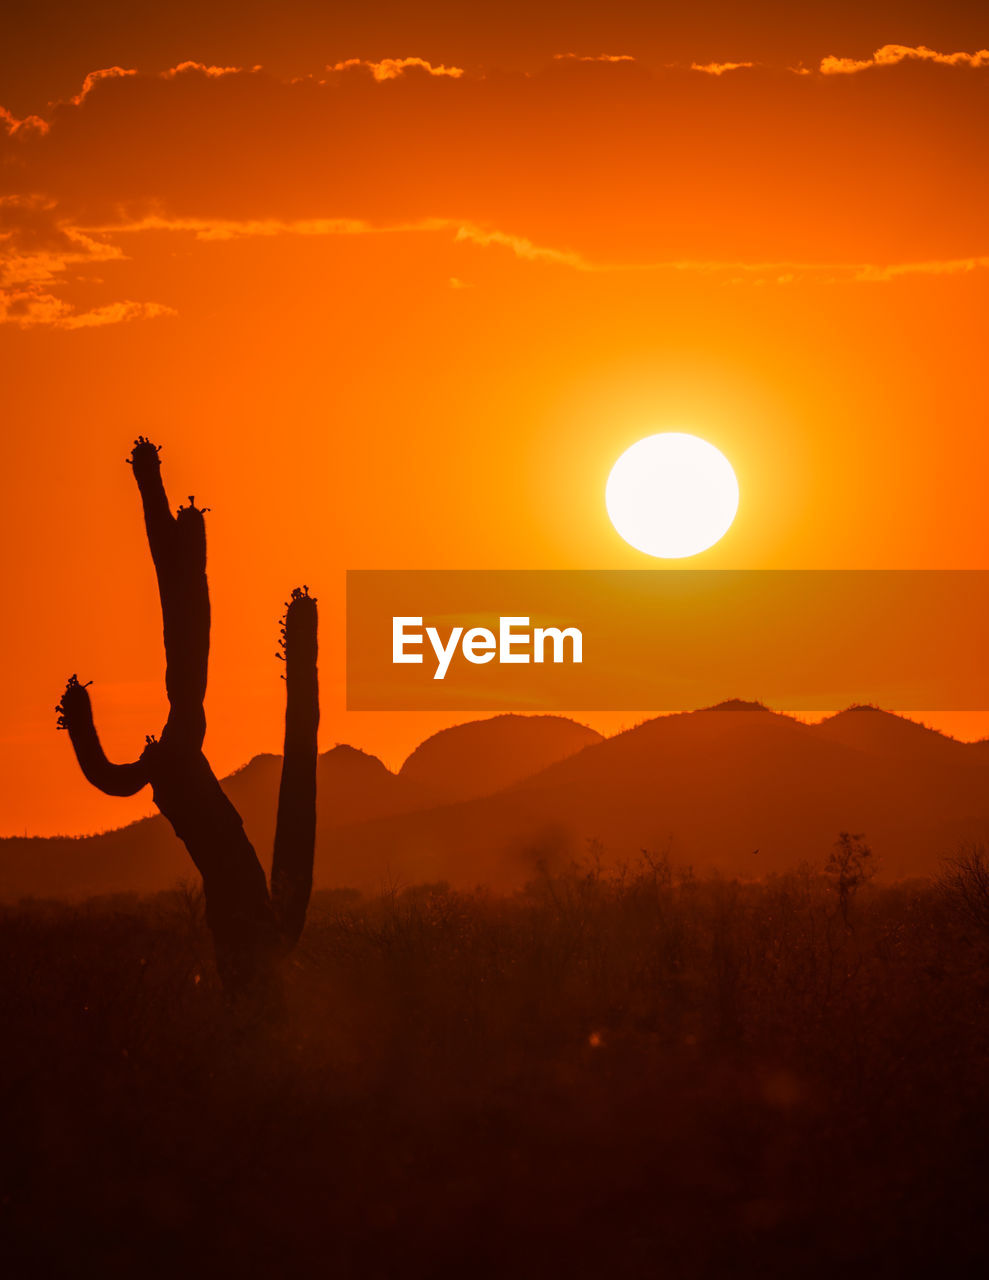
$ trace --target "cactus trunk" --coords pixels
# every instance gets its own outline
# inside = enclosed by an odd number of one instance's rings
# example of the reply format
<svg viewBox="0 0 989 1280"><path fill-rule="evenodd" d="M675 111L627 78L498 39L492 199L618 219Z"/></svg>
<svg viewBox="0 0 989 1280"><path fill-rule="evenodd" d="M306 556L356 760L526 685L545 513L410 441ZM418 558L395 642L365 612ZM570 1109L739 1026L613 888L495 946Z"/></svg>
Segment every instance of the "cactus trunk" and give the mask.
<svg viewBox="0 0 989 1280"><path fill-rule="evenodd" d="M269 986L276 961L296 944L304 925L311 888L315 839L318 702L316 602L306 588L294 590L284 618L282 638L287 694L285 744L270 892L263 870L236 809L222 789L203 752L210 625L204 513L192 499L173 516L162 483L158 448L141 436L130 457L142 499L148 541L157 576L162 612L169 714L159 740L150 736L138 761L118 766L106 759L96 731L87 687L71 676L59 707L59 727L67 729L84 776L106 794L131 795L150 784L154 801L185 845L203 880L207 922L213 936L218 973L231 995Z"/></svg>

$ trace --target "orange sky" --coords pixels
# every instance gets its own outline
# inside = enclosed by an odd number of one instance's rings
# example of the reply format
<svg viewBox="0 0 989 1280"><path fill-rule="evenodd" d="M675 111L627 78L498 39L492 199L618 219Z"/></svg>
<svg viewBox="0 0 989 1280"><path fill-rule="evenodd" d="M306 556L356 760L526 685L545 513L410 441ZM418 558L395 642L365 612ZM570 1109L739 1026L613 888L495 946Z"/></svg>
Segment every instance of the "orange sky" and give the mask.
<svg viewBox="0 0 989 1280"><path fill-rule="evenodd" d="M602 494L610 463L638 436L670 426L693 431L722 448L736 468L743 498L734 528L692 567L987 567L984 509L989 440L984 376L989 275L988 55L959 8L833 6L798 23L768 4L743 31L734 9L706 7L668 30L654 10L620 7L609 23L588 8L516 34L442 6L388 9L373 33L347 18L329 35L303 5L279 32L252 10L180 10L167 32L107 4L77 41L69 24L46 52L28 17L0 66L0 338L4 366L3 669L8 676L0 738L0 832L83 831L126 821L148 805L104 798L83 781L52 712L69 671L89 680L108 753L130 759L163 720L162 652L154 580L126 452L138 430L159 441L171 496L206 502L214 621L207 750L219 773L280 742L283 691L274 654L279 606L294 583L306 580L322 600L323 746L350 740L396 764L441 718L343 712L342 599L345 568L643 567L651 563L610 530ZM989 713L949 721L965 737L989 732ZM553 53L624 55L622 61L553 58ZM114 64L140 74L90 75ZM609 730L628 718L590 717Z"/></svg>

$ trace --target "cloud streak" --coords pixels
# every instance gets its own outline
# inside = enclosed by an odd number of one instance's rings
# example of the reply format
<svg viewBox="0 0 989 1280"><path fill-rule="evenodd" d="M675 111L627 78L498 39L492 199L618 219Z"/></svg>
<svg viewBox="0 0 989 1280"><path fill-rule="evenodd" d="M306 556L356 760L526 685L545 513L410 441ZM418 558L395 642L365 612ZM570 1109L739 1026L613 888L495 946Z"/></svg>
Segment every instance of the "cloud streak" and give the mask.
<svg viewBox="0 0 989 1280"><path fill-rule="evenodd" d="M460 79L465 73L464 69L455 66L435 65L419 57L406 57L402 58L387 58L377 62L356 58L346 59L327 68L332 72L343 72L357 68L369 70L375 81L382 82L400 78L408 69L415 69L433 77Z"/></svg>
<svg viewBox="0 0 989 1280"><path fill-rule="evenodd" d="M700 64L696 62L691 63L690 70L719 77L729 72L741 69L751 68L754 64L750 61L740 62L729 62L712 62L705 64Z"/></svg>
<svg viewBox="0 0 989 1280"><path fill-rule="evenodd" d="M178 218L156 215L112 226L76 227L59 224L49 203L0 200L0 323L25 328L46 327L70 331L177 315L174 308L157 302L126 299L80 310L55 292L71 268L127 259L120 240L150 234L188 235L201 242L212 243L252 238L422 235L446 237L452 244L482 251L505 251L520 263L593 275L697 276L727 285L882 284L913 278L966 276L989 271L989 255L952 259L897 262L852 262L696 260L688 259L624 262L594 260L574 250L538 243L523 235L451 219L436 218L378 226L357 219L249 220ZM447 280L453 290L467 287L461 275L451 275Z"/></svg>
<svg viewBox="0 0 989 1280"><path fill-rule="evenodd" d="M211 222L203 219L174 219L158 216L114 227L86 228L87 234L137 234L154 231L190 234L203 243L255 237L270 238L281 236L317 237L419 235L448 236L455 245L506 251L521 262L557 267L588 274L670 273L721 276L738 281L745 278L780 284L808 281L882 283L909 277L969 275L989 269L989 255L899 262L820 262L788 259L762 261L682 259L629 262L594 260L575 250L538 243L523 235L452 219L435 218L384 225L341 219L228 221Z"/></svg>
<svg viewBox="0 0 989 1280"><path fill-rule="evenodd" d="M561 61L593 62L610 63L628 63L637 61L634 56L626 54L600 54L584 55L571 52L553 54L554 60Z"/></svg>
<svg viewBox="0 0 989 1280"><path fill-rule="evenodd" d="M878 49L869 59L856 59L831 55L822 60L819 67L820 74L827 76L853 74L882 67L892 67L904 62L923 62L952 67L982 68L989 67L989 50L983 49L972 53L958 52L947 54L938 52L924 46L908 46L897 44L887 44Z"/></svg>
<svg viewBox="0 0 989 1280"><path fill-rule="evenodd" d="M126 69L119 66L114 66L107 68L99 69L88 73L79 92L69 100L73 106L81 106L99 84L104 81L129 77L138 75L137 69Z"/></svg>
<svg viewBox="0 0 989 1280"><path fill-rule="evenodd" d="M71 305L81 285L94 286L94 267L146 252L141 236L185 234L199 241L437 233L467 251L510 254L521 263L588 274L628 272L709 275L728 282L879 281L984 272L988 243L983 210L989 201L989 147L980 123L989 53L939 54L923 47L888 45L866 60L824 59L820 71L797 74L742 62L697 63L650 74L626 54L560 54L542 72L482 76L419 58L349 59L331 66L327 79L280 80L261 71L187 61L154 75L116 66L90 72L76 95L43 120L0 112L0 250L5 323L81 328L169 314L164 302L127 299L88 309ZM952 93L943 92L942 66L975 70L952 72ZM462 280L465 273L449 263L443 274ZM564 69L577 62L595 64L578 74ZM846 77L841 89L823 82Z"/></svg>
<svg viewBox="0 0 989 1280"><path fill-rule="evenodd" d="M173 309L155 302L117 301L93 309L80 310L51 290L63 285L68 272L125 258L122 248L99 233L65 224L58 216L54 202L40 197L0 197L0 323L26 328L44 326L66 329L97 327L139 319L176 314Z"/></svg>
<svg viewBox="0 0 989 1280"><path fill-rule="evenodd" d="M0 291L0 325L13 325L23 329L41 327L71 331L102 327L135 320L178 315L174 309L159 303L122 300L87 310L77 310L63 299L42 291Z"/></svg>
<svg viewBox="0 0 989 1280"><path fill-rule="evenodd" d="M43 134L47 133L50 127L48 122L36 115L32 115L20 120L4 107L0 106L0 133L9 137L24 136L30 133Z"/></svg>
<svg viewBox="0 0 989 1280"><path fill-rule="evenodd" d="M467 243L484 248L495 246L508 249L516 258L530 262L539 262L568 267L580 271L600 270L579 254L569 250L541 246L524 237L495 230L487 230L468 224L456 226L454 237L458 243Z"/></svg>

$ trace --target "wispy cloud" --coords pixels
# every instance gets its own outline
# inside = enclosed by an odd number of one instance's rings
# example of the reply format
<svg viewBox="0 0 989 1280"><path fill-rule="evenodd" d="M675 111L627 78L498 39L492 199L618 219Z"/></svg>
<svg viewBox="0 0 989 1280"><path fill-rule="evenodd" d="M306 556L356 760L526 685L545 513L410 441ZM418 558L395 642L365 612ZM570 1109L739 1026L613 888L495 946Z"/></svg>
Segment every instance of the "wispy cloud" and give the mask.
<svg viewBox="0 0 989 1280"><path fill-rule="evenodd" d="M461 78L465 73L464 69L457 66L435 65L419 57L405 57L403 58L387 58L377 62L358 58L350 58L328 67L330 71L341 72L356 68L363 68L369 70L376 81L382 82L398 78L410 69L415 69L435 77Z"/></svg>
<svg viewBox="0 0 989 1280"><path fill-rule="evenodd" d="M184 74L199 73L209 78L214 79L230 75L238 75L247 72L256 73L262 70L261 64L256 64L249 68L234 66L207 65L193 60L187 60L161 73L161 79L173 79Z"/></svg>
<svg viewBox="0 0 989 1280"><path fill-rule="evenodd" d="M64 284L67 273L74 269L124 259L122 247L97 233L66 224L58 218L54 202L41 197L0 197L0 323L27 327L45 325L66 329L108 325L133 319L175 314L171 308L155 302L116 301L94 309L81 311L52 290Z"/></svg>
<svg viewBox="0 0 989 1280"><path fill-rule="evenodd" d="M834 283L883 283L910 277L965 275L989 269L989 255L965 258L884 263L856 262L772 261L757 262L688 260L638 264L625 267L612 267L613 270L665 271L721 276L732 284L749 283L788 285L804 282Z"/></svg>
<svg viewBox="0 0 989 1280"><path fill-rule="evenodd" d="M449 218L433 218L377 224L357 219L330 218L314 219L249 219L245 220L174 217L163 214L154 214L130 221L85 228L85 234L91 236L132 235L148 232L187 233L202 241L222 241L250 238L296 237L381 236L411 233L447 234L457 243L467 243L483 248L492 246L507 249L519 260L557 264L581 271L609 270L613 268L593 264L577 252L540 245L523 236Z"/></svg>
<svg viewBox="0 0 989 1280"><path fill-rule="evenodd" d="M83 291L92 296L97 266L165 248L139 237L182 235L204 242L285 237L436 235L471 253L505 254L539 269L594 273L689 273L730 283L876 282L985 272L983 147L953 122L969 119L982 100L984 71L966 76L964 69L989 67L989 52L940 54L921 46L888 45L866 60L829 58L799 79L746 62L681 63L676 74L632 76L637 92L626 95L631 54L560 53L555 62L602 64L591 78L552 73L471 79L463 69L412 57L338 62L321 81L289 82L249 69L185 61L155 76L118 66L92 71L74 98L52 110L50 123L0 110L1 175L9 195L0 200L0 282L6 322L80 328L169 313L163 302L120 300L119 268L106 271L118 297L90 311L72 305ZM935 161L946 178L930 211L922 198L932 142L905 129L901 107L915 91L914 76L894 67L910 60L956 66L962 92L948 96ZM799 159L747 126L746 110L766 95L807 143ZM877 76L883 89L828 113L819 104L839 89L806 83L869 68L893 67ZM687 93L712 105L699 113L695 132L669 128ZM441 278L483 284L479 260L443 264ZM812 181L813 172L839 172L842 182ZM719 190L739 191L738 202L718 201ZM728 75L753 65L760 73Z"/></svg>
<svg viewBox="0 0 989 1280"><path fill-rule="evenodd" d="M37 196L0 196L0 286L48 284L72 265L96 263L122 258L123 252L118 246L66 225L57 218L55 201Z"/></svg>
<svg viewBox="0 0 989 1280"><path fill-rule="evenodd" d="M522 236L468 224L456 226L455 241L483 247L507 248L517 259L561 266L588 273L676 273L721 276L733 282L756 279L762 283L790 284L805 280L880 283L914 276L959 276L989 269L989 255L893 263L796 261L792 260L753 262L726 260L664 260L622 263L594 261L576 251L539 245ZM436 221L430 225L431 230L444 229L453 224Z"/></svg>
<svg viewBox="0 0 989 1280"><path fill-rule="evenodd" d="M725 62L712 62L704 64L692 62L690 66L691 70L715 76L720 76L728 72L753 67L752 61L736 62Z"/></svg>
<svg viewBox="0 0 989 1280"><path fill-rule="evenodd" d="M871 282L884 282L908 276L929 275L939 276L968 274L989 269L989 256L973 256L973 257L916 262L877 264L860 264L848 269L854 273L853 278L860 281Z"/></svg>
<svg viewBox="0 0 989 1280"><path fill-rule="evenodd" d="M598 54L584 55L571 52L553 54L554 60L567 60L583 62L624 63L637 61L634 56L626 54Z"/></svg>
<svg viewBox="0 0 989 1280"><path fill-rule="evenodd" d="M0 131L10 137L31 133L44 134L48 132L50 128L48 122L35 115L30 115L23 119L19 119L4 107L0 106Z"/></svg>
<svg viewBox="0 0 989 1280"><path fill-rule="evenodd" d="M878 49L870 58L858 59L830 55L821 61L819 68L822 75L842 75L853 74L874 68L894 66L905 61L923 61L949 66L977 68L989 67L989 50L984 49L973 52L940 53L925 46L908 46L897 44L887 44Z"/></svg>
<svg viewBox="0 0 989 1280"><path fill-rule="evenodd" d="M249 68L209 65L191 60L187 60L156 74L155 78L163 80L173 80L185 75L198 74L210 79L226 76L260 72L261 68L259 64ZM140 74L137 69L120 67L115 65L88 73L79 92L69 100L74 106L80 106L103 81L135 77Z"/></svg>
<svg viewBox="0 0 989 1280"><path fill-rule="evenodd" d="M425 234L450 236L455 244L506 251L522 262L561 267L584 273L670 273L721 276L730 281L757 280L763 283L789 284L805 281L880 283L913 276L959 276L989 269L989 255L901 262L834 262L799 260L759 261L684 259L626 262L595 260L573 249L540 244L523 235L446 217L376 225L356 219L262 220L211 220L153 216L113 227L85 228L86 234L132 234L150 231L189 233L202 241L217 241L251 237Z"/></svg>
<svg viewBox="0 0 989 1280"><path fill-rule="evenodd" d="M132 220L85 228L91 234L110 235L149 232L187 233L202 241L221 241L249 238L268 238L285 235L309 237L370 234L390 231L432 229L432 225L419 222L380 227L359 219L336 218L288 219L217 219L169 216L164 214L151 214Z"/></svg>
<svg viewBox="0 0 989 1280"><path fill-rule="evenodd" d="M113 325L134 320L177 315L174 309L160 303L123 300L87 310L78 310L66 301L54 295L38 291L0 290L0 324L10 324L21 328L44 327L65 330L76 330Z"/></svg>
<svg viewBox="0 0 989 1280"><path fill-rule="evenodd" d="M357 219L218 219L179 217L158 214L104 226L70 226L60 222L50 201L0 198L0 324L73 330L178 314L165 304L124 299L86 310L76 308L55 290L63 291L70 268L126 259L121 241L144 234L185 234L205 243L255 238L425 235L446 237L455 245L506 252L522 263L597 275L695 275L730 285L792 286L810 282L880 284L913 277L962 276L989 270L989 256L883 263L876 262L750 261L688 259L624 262L595 260L573 249L539 243L524 235L456 219L438 218L377 224ZM452 289L468 288L462 275L450 275L447 282Z"/></svg>
<svg viewBox="0 0 989 1280"><path fill-rule="evenodd" d="M455 241L483 247L507 248L519 260L550 264L588 273L657 273L692 274L722 278L729 283L753 282L782 285L813 281L828 283L883 283L911 277L965 275L989 270L989 255L935 260L885 263L853 262L774 261L754 262L710 260L666 260L623 263L593 261L573 250L558 249L536 244L524 237L469 225L460 225L455 232Z"/></svg>
<svg viewBox="0 0 989 1280"><path fill-rule="evenodd" d="M509 249L516 258L532 262L543 262L570 267L579 271L599 270L579 254L569 250L541 246L524 237L495 230L486 230L471 224L456 225L455 240L462 243L466 242L482 247L498 246Z"/></svg>
<svg viewBox="0 0 989 1280"><path fill-rule="evenodd" d="M74 106L80 106L98 85L103 81L137 76L139 72L135 69L126 69L116 65L108 68L98 69L88 73L79 92L69 100Z"/></svg>

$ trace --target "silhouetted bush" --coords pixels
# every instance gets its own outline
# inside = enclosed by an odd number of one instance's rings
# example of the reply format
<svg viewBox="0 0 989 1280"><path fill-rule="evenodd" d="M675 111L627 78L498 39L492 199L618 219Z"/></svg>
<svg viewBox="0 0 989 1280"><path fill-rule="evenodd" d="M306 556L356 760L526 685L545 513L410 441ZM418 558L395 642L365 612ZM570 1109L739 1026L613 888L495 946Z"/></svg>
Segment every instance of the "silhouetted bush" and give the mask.
<svg viewBox="0 0 989 1280"><path fill-rule="evenodd" d="M985 1251L989 958L980 924L986 865L983 855L956 863L940 882L842 885L840 873L804 869L750 883L692 876L655 857L606 877L593 860L562 875L543 874L512 898L429 885L368 899L347 891L315 894L306 931L289 969L284 1019L262 1030L224 1011L197 892L187 887L149 899L107 898L72 907L38 901L2 911L1 985L8 1036L1 1083L8 1108L2 1193L6 1259L16 1275L311 1275L428 1277L958 1275L978 1265Z"/></svg>

